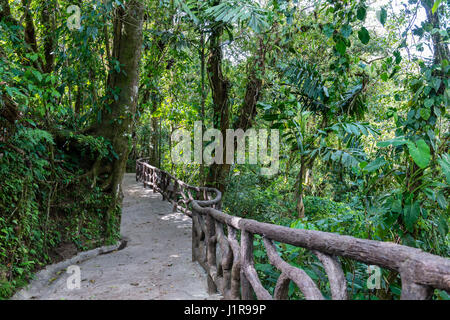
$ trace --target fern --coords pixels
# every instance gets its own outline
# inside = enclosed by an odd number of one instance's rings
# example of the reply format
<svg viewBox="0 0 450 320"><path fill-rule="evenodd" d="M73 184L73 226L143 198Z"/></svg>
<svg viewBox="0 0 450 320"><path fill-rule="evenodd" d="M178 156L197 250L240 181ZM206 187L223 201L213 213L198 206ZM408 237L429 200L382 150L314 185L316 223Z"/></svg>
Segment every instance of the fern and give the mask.
<svg viewBox="0 0 450 320"><path fill-rule="evenodd" d="M329 108L325 105L329 98L329 94L320 74L315 67L306 62L301 59L294 59L285 67L281 69L281 73L287 82L287 84L292 86L297 90L295 93L301 96L301 100L306 109L316 112L325 112Z"/></svg>
<svg viewBox="0 0 450 320"><path fill-rule="evenodd" d="M247 23L248 26L256 32L260 33L268 29L269 25L266 20L266 11L260 7L257 2L249 0L241 1L229 0L221 3L206 10L205 13L217 22L222 22L228 24L243 23Z"/></svg>
<svg viewBox="0 0 450 320"><path fill-rule="evenodd" d="M27 151L33 151L37 145L46 143L50 144L54 144L53 136L49 132L39 129L28 128L24 127L24 128L19 129L13 140L15 145Z"/></svg>
<svg viewBox="0 0 450 320"><path fill-rule="evenodd" d="M371 136L377 136L381 134L368 123L350 122L339 122L327 129L331 130L343 136L350 135L357 137L373 135Z"/></svg>
<svg viewBox="0 0 450 320"><path fill-rule="evenodd" d="M331 162L340 164L345 167L349 168L353 168L358 166L361 161L365 158L365 154L359 149L353 149L343 150L328 148L324 148L321 150L323 154L322 160L326 162Z"/></svg>
<svg viewBox="0 0 450 320"><path fill-rule="evenodd" d="M359 119L363 118L364 115L367 110L367 107L365 103L364 88L363 84L359 83L349 89L344 95L343 99L337 102L336 105L341 114L345 114L349 116L353 116Z"/></svg>
<svg viewBox="0 0 450 320"><path fill-rule="evenodd" d="M193 24L199 25L199 18L193 13L194 9L197 5L197 1L192 1L186 0L188 1L178 0L174 0L174 5L179 8L185 13L189 16L189 18L195 23Z"/></svg>

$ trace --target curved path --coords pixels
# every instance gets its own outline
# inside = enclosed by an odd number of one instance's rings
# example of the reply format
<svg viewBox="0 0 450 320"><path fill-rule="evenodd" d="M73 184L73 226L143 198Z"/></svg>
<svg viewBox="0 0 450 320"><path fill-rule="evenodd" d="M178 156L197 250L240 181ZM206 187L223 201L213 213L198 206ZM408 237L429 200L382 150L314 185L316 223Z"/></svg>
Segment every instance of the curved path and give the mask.
<svg viewBox="0 0 450 320"><path fill-rule="evenodd" d="M124 197L121 230L122 237L127 241L127 246L122 250L98 256L79 264L81 272L81 289L68 290L66 283L70 274L63 272L48 285L33 294L31 298L36 299L142 299L175 300L182 299L191 300L218 299L215 295L211 296L207 294L206 276L203 270L197 263L192 262L191 239L191 222L190 218L180 213L172 213L172 206L168 203L162 201L161 195L154 193L148 189L144 189L141 183L136 183L134 174L126 174L123 183Z"/></svg>

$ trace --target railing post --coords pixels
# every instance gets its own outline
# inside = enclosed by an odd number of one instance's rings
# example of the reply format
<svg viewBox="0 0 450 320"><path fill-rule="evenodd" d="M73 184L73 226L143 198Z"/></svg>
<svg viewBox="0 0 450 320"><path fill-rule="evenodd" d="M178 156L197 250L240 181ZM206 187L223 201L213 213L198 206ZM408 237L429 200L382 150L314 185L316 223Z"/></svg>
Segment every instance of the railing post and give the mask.
<svg viewBox="0 0 450 320"><path fill-rule="evenodd" d="M431 299L434 290L430 287L425 285L419 284L414 282L414 270L411 269L406 262L405 264L400 272L402 284L401 300L427 300Z"/></svg>
<svg viewBox="0 0 450 320"><path fill-rule="evenodd" d="M207 254L206 254L208 269L207 284L208 282L208 294L212 294L217 292L217 287L215 283L216 273L217 275L216 256L216 245L215 224L214 220L208 213L206 216L206 238Z"/></svg>
<svg viewBox="0 0 450 320"><path fill-rule="evenodd" d="M241 232L241 246L240 259L241 257L240 268L241 296L241 300L253 300L252 287L246 275L244 270L245 266L249 259L254 259L250 255L253 251L253 235L243 229Z"/></svg>
<svg viewBox="0 0 450 320"><path fill-rule="evenodd" d="M228 240L233 253L233 262L231 274L230 295L231 299L239 300L240 296L240 274L241 270L240 265L240 250L239 243L237 237L237 231L233 226L227 225L228 235Z"/></svg>
<svg viewBox="0 0 450 320"><path fill-rule="evenodd" d="M173 210L174 214L177 210L178 202L177 203L178 183L177 181L174 181L174 185L173 192L172 196L174 201Z"/></svg>
<svg viewBox="0 0 450 320"><path fill-rule="evenodd" d="M150 180L151 182L151 186L152 190L156 192L157 188L156 181L156 173L154 169L152 169L151 174Z"/></svg>
<svg viewBox="0 0 450 320"><path fill-rule="evenodd" d="M192 231L191 229L192 235L192 260L193 262L197 261L197 258L196 251L198 247L198 239L196 230L197 228L197 214L195 210L193 208L192 213Z"/></svg>
<svg viewBox="0 0 450 320"><path fill-rule="evenodd" d="M142 181L144 189L146 188L147 172L147 167L144 166L142 172Z"/></svg>
<svg viewBox="0 0 450 320"><path fill-rule="evenodd" d="M419 284L413 282L408 280L402 279L402 285L401 300L427 300L431 299L434 290L430 287Z"/></svg>
<svg viewBox="0 0 450 320"><path fill-rule="evenodd" d="M233 258L233 254L232 249L228 240L225 235L224 229L224 225L220 222L216 220L215 222L216 232L216 238L220 248L221 254L218 265L218 275L222 277L222 281L219 285L222 293L225 298L229 298L231 293L231 282L232 274Z"/></svg>
<svg viewBox="0 0 450 320"><path fill-rule="evenodd" d="M162 195L163 199L161 200L165 201L167 199L166 194L166 179L165 174L164 172L160 172L161 178L160 176L161 182L161 187Z"/></svg>
<svg viewBox="0 0 450 320"><path fill-rule="evenodd" d="M139 166L140 166L138 162L136 160L136 165L135 169L136 171L136 175L135 179L136 177L136 182L140 181L139 180Z"/></svg>

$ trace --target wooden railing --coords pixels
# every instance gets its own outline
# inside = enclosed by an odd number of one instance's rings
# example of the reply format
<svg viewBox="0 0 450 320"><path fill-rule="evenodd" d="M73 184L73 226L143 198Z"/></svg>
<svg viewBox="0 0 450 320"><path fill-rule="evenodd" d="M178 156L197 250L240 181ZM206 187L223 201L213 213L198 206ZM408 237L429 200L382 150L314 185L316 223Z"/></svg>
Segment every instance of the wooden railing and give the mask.
<svg viewBox="0 0 450 320"><path fill-rule="evenodd" d="M320 260L328 277L332 299L343 300L348 298L346 279L338 257L349 258L370 265L375 265L398 272L402 281L401 299L414 300L430 299L435 288L450 291L450 259L430 254L414 248L387 242L374 241L318 231L295 229L231 216L220 211L222 194L215 188L197 187L186 184L170 174L148 164L144 158L136 162L136 180L162 194L163 199L173 203L173 208L186 214L192 218L192 258L202 266L207 274L209 292L214 293L218 291L227 299L253 299L253 291L258 299L287 299L289 284L292 280L307 299L324 299L323 295L312 279L301 269L292 266L283 260L277 252L274 241L308 249ZM281 273L276 284L273 297L262 285L254 265L253 238L256 234L262 236L268 258L271 264L277 268Z"/></svg>

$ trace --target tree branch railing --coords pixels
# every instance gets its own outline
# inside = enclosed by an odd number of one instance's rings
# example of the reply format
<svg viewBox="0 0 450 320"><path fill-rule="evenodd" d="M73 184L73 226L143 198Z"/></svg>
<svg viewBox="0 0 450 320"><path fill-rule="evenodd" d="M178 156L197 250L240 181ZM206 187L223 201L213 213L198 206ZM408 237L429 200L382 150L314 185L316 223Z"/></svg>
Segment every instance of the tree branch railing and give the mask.
<svg viewBox="0 0 450 320"><path fill-rule="evenodd" d="M136 180L162 195L163 199L173 204L173 210L182 212L192 218L192 259L200 264L207 274L208 293L220 292L225 299L232 300L236 299L251 300L256 295L257 299L269 300L274 299L287 299L290 281L295 283L306 299L320 300L324 298L319 288L306 272L289 264L280 257L273 242L275 241L310 250L321 262L328 277L332 300L344 300L348 298L346 279L338 257L347 258L371 265L375 265L400 273L402 284L401 300L421 300L430 299L435 289L450 291L450 259L430 254L418 249L392 243L362 239L320 231L296 229L228 215L220 211L222 194L215 188L190 186L169 173L148 164L144 158L136 161ZM277 268L281 273L276 284L273 297L263 286L254 265L253 241L254 235L261 235L271 265Z"/></svg>

